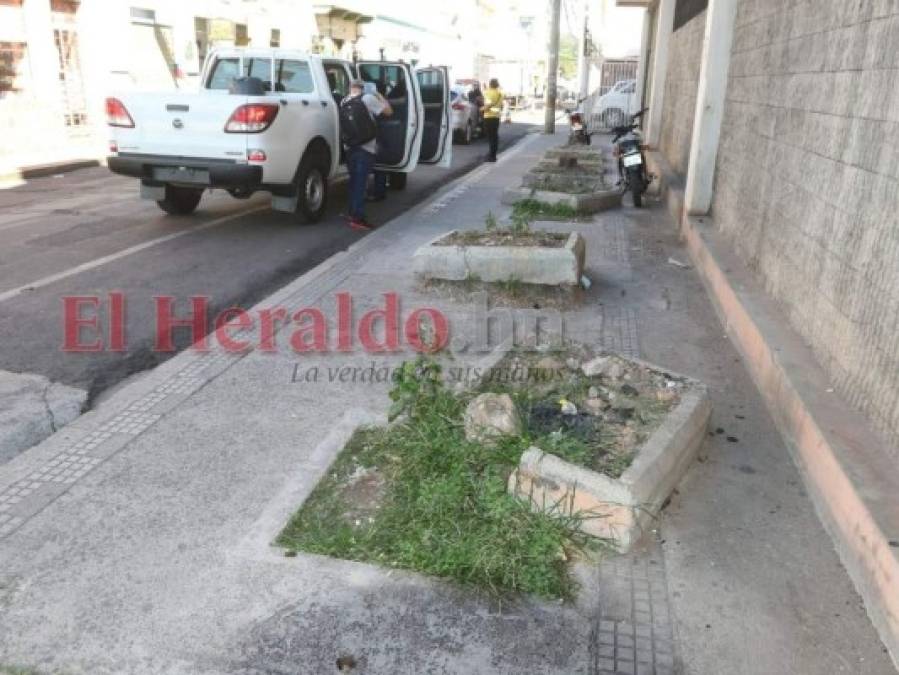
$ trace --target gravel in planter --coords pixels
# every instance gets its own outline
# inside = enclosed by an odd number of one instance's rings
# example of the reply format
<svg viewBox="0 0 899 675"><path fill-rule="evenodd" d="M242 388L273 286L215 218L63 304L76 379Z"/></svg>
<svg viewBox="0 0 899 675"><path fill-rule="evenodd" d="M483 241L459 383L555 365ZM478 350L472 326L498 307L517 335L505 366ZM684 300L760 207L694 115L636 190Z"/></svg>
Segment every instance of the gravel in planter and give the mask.
<svg viewBox="0 0 899 675"><path fill-rule="evenodd" d="M569 233L558 233L539 230L523 230L498 229L489 231L479 230L455 231L433 243L437 246L532 246L560 248L564 246L569 237Z"/></svg>
<svg viewBox="0 0 899 675"><path fill-rule="evenodd" d="M525 433L545 434L523 453L518 467L509 477L508 490L538 511L568 515L589 515L583 526L584 533L614 542L624 552L645 534L705 441L711 407L707 388L701 382L667 372L659 366L611 355L593 355L580 346L584 354L548 356L533 364L534 355L517 356L517 366L555 374L523 389L518 398L531 415L524 415ZM597 418L592 422L586 421L585 414Z"/></svg>
<svg viewBox="0 0 899 675"><path fill-rule="evenodd" d="M572 194L584 194L602 191L608 189L600 175L596 174L586 174L582 172L541 172L533 171L523 175L522 185L527 188L555 192L562 192Z"/></svg>
<svg viewBox="0 0 899 675"><path fill-rule="evenodd" d="M486 382L481 385L483 391L511 393L518 404L526 431L537 447L573 463L617 479L629 466L638 448L659 426L669 411L677 405L685 385L683 380L651 369L641 364L613 355L596 357L584 348L571 346L567 351L551 355L529 352L511 353L500 365L499 369L522 369L530 375L521 382ZM582 367L598 358L603 360L604 367L588 377Z"/></svg>

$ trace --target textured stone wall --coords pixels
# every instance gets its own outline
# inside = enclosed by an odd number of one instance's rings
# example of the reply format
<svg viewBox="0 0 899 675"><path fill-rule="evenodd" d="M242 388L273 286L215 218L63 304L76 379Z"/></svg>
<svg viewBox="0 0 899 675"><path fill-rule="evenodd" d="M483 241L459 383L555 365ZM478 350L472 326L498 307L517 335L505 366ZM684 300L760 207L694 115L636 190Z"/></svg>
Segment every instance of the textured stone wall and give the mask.
<svg viewBox="0 0 899 675"><path fill-rule="evenodd" d="M894 446L899 448L899 69L899 3L894 0L822 0L818 1L742 0L738 6L713 205L714 220L784 309L793 326L812 347L840 393L868 416ZM671 151L678 158L682 135L679 124L672 127ZM675 52L688 51L680 44Z"/></svg>
<svg viewBox="0 0 899 675"><path fill-rule="evenodd" d="M705 24L706 12L703 11L673 33L669 45L669 61L665 85L660 149L674 169L683 176L687 170L700 66L701 50Z"/></svg>

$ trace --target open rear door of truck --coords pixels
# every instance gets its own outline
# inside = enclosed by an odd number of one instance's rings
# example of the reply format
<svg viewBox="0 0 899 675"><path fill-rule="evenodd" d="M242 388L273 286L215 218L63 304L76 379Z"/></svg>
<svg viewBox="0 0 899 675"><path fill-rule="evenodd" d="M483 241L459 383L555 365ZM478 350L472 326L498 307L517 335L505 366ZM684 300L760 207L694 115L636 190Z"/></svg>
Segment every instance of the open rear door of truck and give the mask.
<svg viewBox="0 0 899 675"><path fill-rule="evenodd" d="M357 64L358 75L364 81L374 83L378 90L388 101L393 109L393 114L388 117L381 117L378 121L378 152L376 168L387 171L408 173L414 170L418 164L422 141L423 109L417 78L415 72L410 65L400 62L363 62Z"/></svg>
<svg viewBox="0 0 899 675"><path fill-rule="evenodd" d="M450 96L450 85L448 68L443 66L416 68L416 77L423 106L423 125L421 145L418 162L425 164L437 164L445 169L450 167L452 156L452 146Z"/></svg>

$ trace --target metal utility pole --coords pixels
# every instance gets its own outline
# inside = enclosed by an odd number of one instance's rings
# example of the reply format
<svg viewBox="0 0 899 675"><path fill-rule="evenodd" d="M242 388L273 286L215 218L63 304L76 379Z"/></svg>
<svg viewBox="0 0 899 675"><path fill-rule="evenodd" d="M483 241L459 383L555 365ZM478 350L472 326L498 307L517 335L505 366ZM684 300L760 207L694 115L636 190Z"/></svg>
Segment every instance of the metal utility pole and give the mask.
<svg viewBox="0 0 899 675"><path fill-rule="evenodd" d="M555 119L557 91L557 83L559 55L561 0L551 0L551 18L549 51L546 96L544 134L553 134L555 130Z"/></svg>

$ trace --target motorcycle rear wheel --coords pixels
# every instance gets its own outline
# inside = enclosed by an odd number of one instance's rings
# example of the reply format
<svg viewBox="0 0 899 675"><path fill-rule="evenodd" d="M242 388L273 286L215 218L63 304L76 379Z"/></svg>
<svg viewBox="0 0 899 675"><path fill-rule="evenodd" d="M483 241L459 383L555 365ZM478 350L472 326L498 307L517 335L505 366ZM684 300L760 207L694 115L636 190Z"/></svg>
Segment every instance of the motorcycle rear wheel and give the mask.
<svg viewBox="0 0 899 675"><path fill-rule="evenodd" d="M634 207L638 208L642 207L642 200L643 186L635 182L632 186L632 195Z"/></svg>

